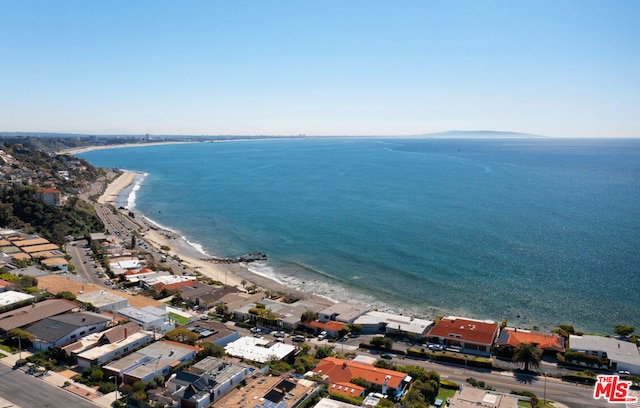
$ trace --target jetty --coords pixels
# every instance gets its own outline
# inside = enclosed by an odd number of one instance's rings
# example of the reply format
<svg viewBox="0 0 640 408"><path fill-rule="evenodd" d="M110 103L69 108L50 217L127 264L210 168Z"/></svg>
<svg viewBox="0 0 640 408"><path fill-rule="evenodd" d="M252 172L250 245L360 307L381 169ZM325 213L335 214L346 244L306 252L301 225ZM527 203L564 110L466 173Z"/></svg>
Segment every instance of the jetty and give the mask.
<svg viewBox="0 0 640 408"><path fill-rule="evenodd" d="M267 261L267 255L261 252L252 252L240 256L231 258L227 257L216 257L202 258L200 259L207 262L228 264L237 263L248 263L258 261Z"/></svg>

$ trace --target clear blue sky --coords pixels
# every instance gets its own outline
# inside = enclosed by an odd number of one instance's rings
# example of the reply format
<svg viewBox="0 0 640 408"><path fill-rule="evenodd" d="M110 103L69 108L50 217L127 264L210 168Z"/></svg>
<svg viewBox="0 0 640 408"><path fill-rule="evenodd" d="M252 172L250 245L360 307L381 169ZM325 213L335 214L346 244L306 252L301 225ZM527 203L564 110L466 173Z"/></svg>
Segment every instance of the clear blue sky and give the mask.
<svg viewBox="0 0 640 408"><path fill-rule="evenodd" d="M514 131L561 137L640 137L640 1L541 0L405 1L177 1L63 1L0 0L0 131L151 134L324 135L408 135L457 129Z"/></svg>

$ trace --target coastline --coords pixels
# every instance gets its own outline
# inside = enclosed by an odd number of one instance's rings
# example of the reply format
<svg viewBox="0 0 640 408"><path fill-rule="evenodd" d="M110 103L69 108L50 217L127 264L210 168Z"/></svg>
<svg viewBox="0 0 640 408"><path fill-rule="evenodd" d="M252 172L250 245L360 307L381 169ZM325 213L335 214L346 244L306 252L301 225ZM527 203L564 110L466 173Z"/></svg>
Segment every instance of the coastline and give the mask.
<svg viewBox="0 0 640 408"><path fill-rule="evenodd" d="M88 146L76 148L67 149L57 152L59 154L65 154L74 155L79 153L83 153L96 150L113 149L135 147L142 147L162 145L179 144L184 144L199 143L201 142L187 141L182 142L178 141L167 141L165 142L134 143L127 144L101 145Z"/></svg>
<svg viewBox="0 0 640 408"><path fill-rule="evenodd" d="M188 267L204 276L227 285L243 289L254 285L262 291L281 294L292 298L311 299L318 303L329 305L333 303L326 298L290 287L264 276L254 273L243 263L232 264L222 263L207 260L210 256L202 252L194 245L178 233L158 224L138 211L132 210L136 215L136 221L140 223L146 228L141 234L144 240L158 250L164 246L171 248L168 254L177 256ZM140 173L132 171L122 170L121 174L110 182L102 195L97 201L101 204L115 206L117 200L125 189L135 183L137 177Z"/></svg>

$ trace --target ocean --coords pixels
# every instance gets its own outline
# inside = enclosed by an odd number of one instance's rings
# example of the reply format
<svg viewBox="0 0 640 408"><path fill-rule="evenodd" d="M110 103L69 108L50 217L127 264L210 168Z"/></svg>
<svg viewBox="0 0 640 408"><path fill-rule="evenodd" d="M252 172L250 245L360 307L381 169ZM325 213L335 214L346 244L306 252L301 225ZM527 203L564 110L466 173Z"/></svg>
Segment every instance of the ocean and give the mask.
<svg viewBox="0 0 640 408"><path fill-rule="evenodd" d="M640 325L640 139L480 139L312 138L164 145L98 150L77 154L94 165L143 172L136 186L126 190L119 203L182 235L199 252L221 256L235 256L254 251L266 252L270 260L249 265L253 272L270 277L288 285L337 300L368 304L375 308L430 318L443 314L499 321L506 318L510 326L549 329L561 324L572 324L579 331L610 333L616 324Z"/></svg>

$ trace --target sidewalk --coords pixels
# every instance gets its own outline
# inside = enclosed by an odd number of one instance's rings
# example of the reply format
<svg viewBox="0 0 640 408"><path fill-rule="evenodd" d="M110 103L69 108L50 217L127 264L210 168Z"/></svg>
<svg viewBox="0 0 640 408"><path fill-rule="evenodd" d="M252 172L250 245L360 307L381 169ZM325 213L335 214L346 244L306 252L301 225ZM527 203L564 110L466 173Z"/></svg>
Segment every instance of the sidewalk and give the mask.
<svg viewBox="0 0 640 408"><path fill-rule="evenodd" d="M103 395L99 393L93 388L87 386L73 381L71 379L72 374L67 370L68 376L63 375L63 373L58 373L50 371L39 378L50 385L58 388L62 388L90 402L99 407L110 408L115 399L115 392ZM12 368L20 357L20 353L15 353L0 359L0 362ZM33 354L23 349L21 353L23 359ZM66 381L71 384L65 387ZM30 375L26 373L23 375Z"/></svg>

